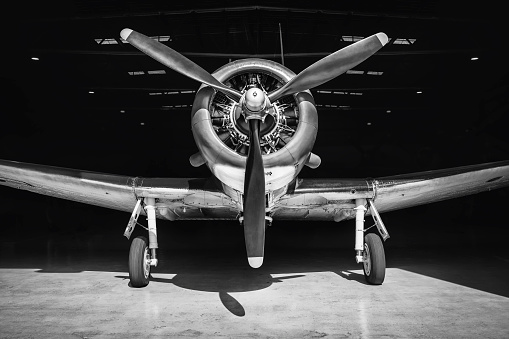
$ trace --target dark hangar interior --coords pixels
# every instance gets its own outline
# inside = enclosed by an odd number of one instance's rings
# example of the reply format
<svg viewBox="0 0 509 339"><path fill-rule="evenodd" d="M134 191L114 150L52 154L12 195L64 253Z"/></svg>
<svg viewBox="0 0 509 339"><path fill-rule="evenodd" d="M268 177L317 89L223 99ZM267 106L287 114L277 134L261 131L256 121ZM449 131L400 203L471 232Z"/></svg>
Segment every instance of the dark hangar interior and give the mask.
<svg viewBox="0 0 509 339"><path fill-rule="evenodd" d="M453 5L439 1L365 1L348 3L293 1L250 2L246 1L200 1L184 2L142 1L66 1L52 4L33 4L27 8L20 6L13 11L12 24L6 27L9 50L3 53L5 67L2 73L2 129L1 158L43 164L130 175L164 177L202 177L208 175L207 167L192 168L187 160L196 150L190 129L190 107L199 84L161 65L121 40L119 33L126 26L158 39L211 72L231 60L258 57L281 62L281 37L285 65L297 73L319 59L359 39L378 32L385 32L390 40L384 48L350 72L311 90L319 110L319 131L314 150L323 160L317 170L305 169L302 175L309 177L374 177L508 159L509 148L506 127L508 123L508 72L504 62L503 21L498 19L496 8Z"/></svg>
<svg viewBox="0 0 509 339"><path fill-rule="evenodd" d="M109 173L149 177L205 177L209 175L207 167L193 168L188 157L197 151L190 128L190 112L194 94L199 84L161 65L121 40L119 32L127 27L158 39L211 72L233 59L256 57L282 62L297 73L319 59L360 39L384 31L391 40L379 52L349 72L312 90L319 112L319 132L313 152L322 158L319 169L304 168L301 177L378 177L509 159L508 125L509 79L505 50L504 22L501 8L487 5L480 8L472 4L435 1L366 1L346 2L302 1L107 1L71 1L10 4L7 21L3 21L3 69L1 73L1 129L0 158L4 159ZM28 229L33 237L64 233L64 237L72 235L106 233L122 250L129 247L121 235L128 216L123 213L39 196L2 187L0 191L5 240ZM393 243L404 246L409 242L440 245L444 232L426 218L424 237L420 226L411 227L417 218L433 215L456 221L445 236L451 238L459 232L469 241L489 241L486 231L464 228L466 220L486 221L486 227L496 233L507 232L501 223L503 215L487 212L493 205L502 206L509 201L507 188L492 192L387 214L387 219L393 219ZM353 224L284 223L267 235L268 246L352 246ZM199 248L211 245L206 238L212 236L218 247L236 243L242 257L242 231L234 221L225 221L226 228L210 232L211 222L177 223L161 233L172 232L167 247Z"/></svg>

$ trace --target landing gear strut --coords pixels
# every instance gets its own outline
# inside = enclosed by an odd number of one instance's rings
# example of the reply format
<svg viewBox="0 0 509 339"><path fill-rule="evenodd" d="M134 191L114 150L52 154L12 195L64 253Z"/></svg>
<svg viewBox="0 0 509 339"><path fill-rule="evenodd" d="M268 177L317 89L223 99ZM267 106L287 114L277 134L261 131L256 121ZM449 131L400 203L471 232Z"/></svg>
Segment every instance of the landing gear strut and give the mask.
<svg viewBox="0 0 509 339"><path fill-rule="evenodd" d="M380 285L383 283L385 276L386 266L384 249L382 241L379 235L374 233L369 233L364 236L364 218L366 210L366 199L356 199L356 228L355 241L356 259L357 263L363 263L363 268L365 279L369 284ZM369 204L375 224L385 240L389 237L384 225L374 205L370 199Z"/></svg>
<svg viewBox="0 0 509 339"><path fill-rule="evenodd" d="M155 198L146 198L144 200L148 223L148 228L143 227L148 230L149 236L149 240L148 243L146 237L139 236L134 239L131 244L129 256L129 272L130 282L132 287L144 287L148 285L149 281L151 266L157 266L158 261L156 257L156 249L158 248L155 209ZM141 199L139 199L135 207L130 220L125 230L124 235L129 239L134 229L137 224L137 220L141 211Z"/></svg>

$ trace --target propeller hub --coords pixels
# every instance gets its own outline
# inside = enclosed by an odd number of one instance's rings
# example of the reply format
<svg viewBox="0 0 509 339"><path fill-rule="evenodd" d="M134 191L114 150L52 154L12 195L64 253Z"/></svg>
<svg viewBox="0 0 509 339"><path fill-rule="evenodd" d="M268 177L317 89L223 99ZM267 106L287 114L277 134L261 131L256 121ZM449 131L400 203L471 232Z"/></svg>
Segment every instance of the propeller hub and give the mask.
<svg viewBox="0 0 509 339"><path fill-rule="evenodd" d="M251 112L258 112L265 108L265 96L263 92L259 89L257 88L251 88L246 92L245 97L245 108Z"/></svg>
<svg viewBox="0 0 509 339"><path fill-rule="evenodd" d="M246 120L254 119L258 119L263 121L267 113L267 109L269 105L269 101L267 97L263 91L258 88L254 87L247 90L240 102L244 116Z"/></svg>

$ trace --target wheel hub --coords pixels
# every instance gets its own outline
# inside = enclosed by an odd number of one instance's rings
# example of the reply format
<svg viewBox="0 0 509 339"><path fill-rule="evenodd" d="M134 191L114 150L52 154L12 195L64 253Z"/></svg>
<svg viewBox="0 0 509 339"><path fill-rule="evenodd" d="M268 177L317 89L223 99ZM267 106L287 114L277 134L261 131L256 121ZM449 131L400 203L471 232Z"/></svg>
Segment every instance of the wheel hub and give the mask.
<svg viewBox="0 0 509 339"><path fill-rule="evenodd" d="M143 260L143 264L144 274L145 278L148 278L150 273L151 260L150 255L148 248L149 247L145 247L144 251Z"/></svg>

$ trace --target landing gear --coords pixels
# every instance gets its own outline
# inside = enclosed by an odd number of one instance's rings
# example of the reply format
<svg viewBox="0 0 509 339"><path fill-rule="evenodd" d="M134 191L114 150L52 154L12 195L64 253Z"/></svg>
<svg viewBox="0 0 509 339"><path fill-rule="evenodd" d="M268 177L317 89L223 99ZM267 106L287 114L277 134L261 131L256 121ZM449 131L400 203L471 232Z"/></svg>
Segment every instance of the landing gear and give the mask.
<svg viewBox="0 0 509 339"><path fill-rule="evenodd" d="M380 285L384 282L386 267L385 254L381 237L374 233L369 233L364 236L364 218L366 210L366 199L356 199L356 230L355 239L356 261L363 264L364 275L367 282L374 285ZM378 229L384 240L390 237L372 201L369 199L369 204L373 218Z"/></svg>
<svg viewBox="0 0 509 339"><path fill-rule="evenodd" d="M143 287L147 286L149 282L150 270L150 264L151 260L148 245L147 238L140 236L133 239L131 244L129 256L129 274L130 282L132 287Z"/></svg>
<svg viewBox="0 0 509 339"><path fill-rule="evenodd" d="M384 282L386 266L384 249L383 244L379 236L373 233L370 233L365 236L364 243L364 249L363 268L364 274L366 281L370 284L376 285L380 285Z"/></svg>
<svg viewBox="0 0 509 339"><path fill-rule="evenodd" d="M156 249L158 248L156 224L155 205L155 198L144 198L145 210L147 215L148 225L149 241L144 237L140 236L133 239L130 249L129 258L129 272L130 282L132 287L144 287L148 285L149 281L151 266L157 266L158 261L156 257ZM139 199L135 207L130 220L125 230L124 235L129 239L134 229L137 224L137 220L141 211L141 199Z"/></svg>

